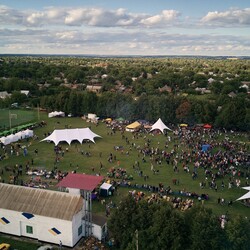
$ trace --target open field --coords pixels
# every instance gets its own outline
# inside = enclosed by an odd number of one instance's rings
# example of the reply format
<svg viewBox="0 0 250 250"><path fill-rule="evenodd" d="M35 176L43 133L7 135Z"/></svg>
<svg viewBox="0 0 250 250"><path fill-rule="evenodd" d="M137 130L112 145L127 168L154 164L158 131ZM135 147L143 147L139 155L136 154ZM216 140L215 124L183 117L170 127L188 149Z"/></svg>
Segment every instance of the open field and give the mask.
<svg viewBox="0 0 250 250"><path fill-rule="evenodd" d="M110 168L118 166L125 169L128 175L132 175L131 184L146 184L158 186L162 182L165 187L170 186L176 192L183 190L200 194L204 193L209 195L209 200L205 201L204 205L212 209L217 215L228 213L250 215L249 209L239 202L235 202L230 207L226 205L229 200L235 201L237 198L246 193L243 189L234 187L228 190L228 183L230 176L225 176L223 180L225 184L225 189L221 188L222 178L217 179L218 187L218 191L209 188L208 185L203 189L200 188L199 183L205 180L204 168L198 168L198 177L193 180L190 173L184 172L179 162L179 172L173 172L172 163L168 164L164 161L161 165L153 163L155 170L159 170L157 174L153 174L151 167L151 162L149 156L145 156L145 162L143 162L142 155L138 153L137 146L143 147L147 138L151 140L150 147L157 147L164 151L167 137L163 135L155 135L149 134L140 136L134 138L131 132L125 132L123 137L127 137L129 144L123 139L120 130L111 135L111 130L107 128L105 123L101 123L97 126L91 123L87 123L79 117L67 118L47 118L47 114L41 114L41 119L48 123L46 126L37 128L33 131L37 138L27 141L20 142L20 146L27 146L28 150L28 155L24 156L20 150L20 156L14 155L10 155L9 147L7 147L8 158L0 161L0 170L3 170L2 180L8 183L15 165L22 165L24 170L27 164L33 169L41 169L52 170L56 168L63 172L70 171L76 171L77 173L96 174L100 174L106 177ZM70 145L63 143L59 144L65 152L60 158L58 162L55 161L54 144L46 142L40 142L48 132L52 132L55 129L63 129L67 127L76 128L82 128L88 126L95 132L103 138L96 138L96 143L85 143L81 144L74 142ZM172 132L169 133L172 139L168 144L167 152L170 152L176 144L177 153L188 149L177 137L174 141ZM127 188L119 188L117 193L112 197L108 198L106 202L112 201L117 204L122 196L127 194L129 190L133 190L135 188ZM240 134L236 135L232 134L229 139L239 142L247 142L247 138L245 134ZM93 210L99 213L105 213L105 207L97 202L93 202ZM48 184L51 189L55 189L56 180L48 179L42 179L42 182ZM143 172L142 178L133 167L136 161L139 162L140 168ZM216 204L219 197L225 199L226 203L225 205ZM23 173L21 179L27 182L32 178ZM116 159L112 162L107 161L111 152ZM173 185L172 179L179 179L179 185ZM245 177L240 177L242 186L244 186L246 181ZM123 150L115 151L114 146L122 146ZM193 170L193 163L190 163L190 170ZM246 173L247 169L242 167L242 172ZM222 139L224 135L218 138L218 141ZM148 176L147 180L144 179L144 175ZM10 171L6 171L5 168L10 168ZM215 148L212 150L220 150L220 148ZM87 151L91 156L85 155ZM34 153L37 148L38 154ZM68 152L65 151L68 147ZM200 201L194 200L198 203Z"/></svg>

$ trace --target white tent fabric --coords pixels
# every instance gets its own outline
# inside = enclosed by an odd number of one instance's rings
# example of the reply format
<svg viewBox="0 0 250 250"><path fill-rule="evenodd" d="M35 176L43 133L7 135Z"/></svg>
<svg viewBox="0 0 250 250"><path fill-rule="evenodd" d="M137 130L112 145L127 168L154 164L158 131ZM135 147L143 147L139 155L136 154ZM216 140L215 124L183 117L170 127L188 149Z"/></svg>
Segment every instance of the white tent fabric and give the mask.
<svg viewBox="0 0 250 250"><path fill-rule="evenodd" d="M160 130L163 134L164 133L164 129L170 130L171 132L171 129L166 126L162 121L160 117L152 126L151 130L150 131L150 132L156 129Z"/></svg>
<svg viewBox="0 0 250 250"><path fill-rule="evenodd" d="M65 115L65 113L61 111L57 112L59 111L55 111L48 114L49 119L50 118L58 116L60 116L64 117Z"/></svg>
<svg viewBox="0 0 250 250"><path fill-rule="evenodd" d="M248 190L248 193L247 193L239 198L238 197L237 202L239 200L250 199L250 187L243 187L243 189Z"/></svg>
<svg viewBox="0 0 250 250"><path fill-rule="evenodd" d="M104 182L100 187L100 189L102 189L109 190L112 186L112 185Z"/></svg>
<svg viewBox="0 0 250 250"><path fill-rule="evenodd" d="M81 143L86 139L91 141L95 143L94 138L97 137L101 137L93 132L88 128L78 128L74 129L70 129L54 130L52 134L40 141L52 141L56 144L54 145L58 145L59 142L64 141L65 141L70 145L73 140L76 140L80 142L78 143Z"/></svg>
<svg viewBox="0 0 250 250"><path fill-rule="evenodd" d="M23 131L20 131L17 133L9 135L5 137L1 137L0 140L4 145L7 145L12 143L15 142L19 141L19 140L31 137L33 137L33 131L28 129L27 129Z"/></svg>
<svg viewBox="0 0 250 250"><path fill-rule="evenodd" d="M25 132L26 139L28 137L33 137L34 133L33 130L27 129L23 132Z"/></svg>

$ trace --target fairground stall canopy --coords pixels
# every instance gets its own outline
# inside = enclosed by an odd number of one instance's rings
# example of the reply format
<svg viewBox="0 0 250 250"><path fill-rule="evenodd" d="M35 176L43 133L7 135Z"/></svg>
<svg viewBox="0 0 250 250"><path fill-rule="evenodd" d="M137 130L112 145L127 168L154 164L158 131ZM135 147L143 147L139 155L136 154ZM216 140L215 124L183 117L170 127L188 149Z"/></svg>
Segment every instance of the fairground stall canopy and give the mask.
<svg viewBox="0 0 250 250"><path fill-rule="evenodd" d="M12 144L10 143L16 142L20 140L28 138L33 137L33 130L25 129L27 130L21 131L20 131L17 133L6 136L0 138L0 142L4 144L5 145Z"/></svg>
<svg viewBox="0 0 250 250"><path fill-rule="evenodd" d="M150 131L150 132L157 129L161 131L163 133L164 133L164 129L170 130L171 132L171 129L166 126L162 121L160 117L152 126L151 130Z"/></svg>
<svg viewBox="0 0 250 250"><path fill-rule="evenodd" d="M53 141L57 146L59 143L60 142L65 141L70 145L72 141L76 140L77 141L81 143L84 141L82 140L89 140L95 143L94 138L97 137L101 137L93 132L88 128L78 128L74 129L62 129L54 130L52 134L40 141Z"/></svg>
<svg viewBox="0 0 250 250"><path fill-rule="evenodd" d="M142 125L138 122L136 121L126 126L126 131L131 132L132 132L140 128L141 126Z"/></svg>
<svg viewBox="0 0 250 250"><path fill-rule="evenodd" d="M49 118L56 117L65 117L65 113L61 111L53 111L55 112L50 112L48 115Z"/></svg>

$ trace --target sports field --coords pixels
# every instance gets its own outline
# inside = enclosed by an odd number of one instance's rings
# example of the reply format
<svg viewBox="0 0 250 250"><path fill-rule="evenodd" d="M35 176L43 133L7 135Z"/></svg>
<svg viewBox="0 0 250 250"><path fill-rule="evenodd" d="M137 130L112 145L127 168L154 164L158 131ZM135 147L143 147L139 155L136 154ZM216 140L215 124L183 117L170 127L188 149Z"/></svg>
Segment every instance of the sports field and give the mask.
<svg viewBox="0 0 250 250"><path fill-rule="evenodd" d="M7 130L14 127L27 123L35 121L37 121L38 117L38 116L37 112L32 110L18 109L1 109L0 112L0 131Z"/></svg>

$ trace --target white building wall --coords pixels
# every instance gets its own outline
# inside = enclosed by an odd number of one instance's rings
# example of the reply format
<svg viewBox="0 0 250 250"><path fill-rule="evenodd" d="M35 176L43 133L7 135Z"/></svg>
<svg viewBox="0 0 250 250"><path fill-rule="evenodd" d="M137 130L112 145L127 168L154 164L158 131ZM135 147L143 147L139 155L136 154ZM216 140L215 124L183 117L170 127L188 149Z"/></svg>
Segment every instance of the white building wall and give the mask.
<svg viewBox="0 0 250 250"><path fill-rule="evenodd" d="M80 212L76 215L74 217L72 223L72 233L73 239L72 239L75 245L84 235L84 224L82 219L83 217L83 211L82 211ZM80 234L78 234L78 230L81 226L82 228L82 233Z"/></svg>
<svg viewBox="0 0 250 250"><path fill-rule="evenodd" d="M36 216L36 224L38 228L38 235L37 240L53 243L58 245L61 240L63 245L72 247L74 244L72 234L72 222L70 221L62 220L53 218L38 216ZM60 234L52 234L49 230L53 228L55 228L61 232Z"/></svg>
<svg viewBox="0 0 250 250"><path fill-rule="evenodd" d="M78 195L82 194L80 193L80 189L72 188L68 188L69 194Z"/></svg>
<svg viewBox="0 0 250 250"><path fill-rule="evenodd" d="M92 235L96 238L101 241L102 240L102 236L105 234L106 236L107 230L107 222L106 224L102 226L92 223ZM85 226L85 221L83 221L83 229ZM85 232L83 232L83 237L85 234Z"/></svg>
<svg viewBox="0 0 250 250"><path fill-rule="evenodd" d="M32 218L28 219L22 215L22 212L10 211L11 210L0 209L0 219L3 218L7 219L10 222L6 224L0 221L0 232L20 236L24 236L37 239L41 241L48 242L56 244L60 244L59 243L61 239L63 245L73 247L79 240L82 236L82 234L78 236L78 229L82 223L82 211L75 215L72 221L73 222L54 218L47 217L35 215ZM55 227L61 234L55 234L57 233L52 234L49 230ZM33 233L27 233L27 226L31 226Z"/></svg>
<svg viewBox="0 0 250 250"><path fill-rule="evenodd" d="M103 239L102 238L102 227L98 225L94 224L92 224L92 232L93 236L99 240Z"/></svg>
<svg viewBox="0 0 250 250"><path fill-rule="evenodd" d="M11 234L19 236L21 236L20 217L19 219L20 215L13 211L6 210L4 209L0 209L0 219L5 218L11 223L6 224L0 223L0 232Z"/></svg>

